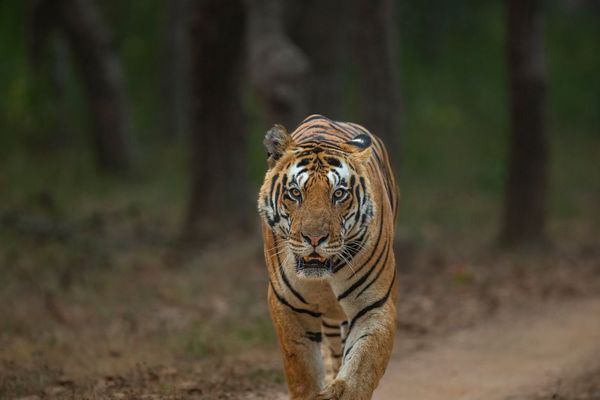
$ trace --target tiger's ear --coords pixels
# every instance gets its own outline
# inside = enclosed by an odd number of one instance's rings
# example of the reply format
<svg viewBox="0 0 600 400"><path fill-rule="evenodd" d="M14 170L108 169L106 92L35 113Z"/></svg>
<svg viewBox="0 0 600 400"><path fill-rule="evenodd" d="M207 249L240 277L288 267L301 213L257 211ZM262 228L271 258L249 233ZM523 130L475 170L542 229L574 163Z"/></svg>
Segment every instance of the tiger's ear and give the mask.
<svg viewBox="0 0 600 400"><path fill-rule="evenodd" d="M269 168L272 168L276 162L285 152L292 145L293 141L291 136L283 125L276 124L266 132L263 142L267 151Z"/></svg>
<svg viewBox="0 0 600 400"><path fill-rule="evenodd" d="M370 136L366 134L359 134L352 139L344 143L343 147L345 151L351 155L351 158L359 162L362 162L368 160L371 154L372 150L372 140Z"/></svg>

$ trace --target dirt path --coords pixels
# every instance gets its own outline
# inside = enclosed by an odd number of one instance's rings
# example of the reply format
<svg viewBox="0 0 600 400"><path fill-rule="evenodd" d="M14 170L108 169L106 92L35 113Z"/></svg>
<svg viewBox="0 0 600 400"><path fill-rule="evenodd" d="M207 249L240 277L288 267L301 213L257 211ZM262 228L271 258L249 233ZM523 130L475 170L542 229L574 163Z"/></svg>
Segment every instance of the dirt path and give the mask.
<svg viewBox="0 0 600 400"><path fill-rule="evenodd" d="M600 299L574 301L555 306L546 306L518 314L506 315L443 339L423 350L408 355L394 354L383 379L374 396L375 400L500 400L522 398L535 391L555 384L557 380L574 378L589 368L597 368L600 364Z"/></svg>

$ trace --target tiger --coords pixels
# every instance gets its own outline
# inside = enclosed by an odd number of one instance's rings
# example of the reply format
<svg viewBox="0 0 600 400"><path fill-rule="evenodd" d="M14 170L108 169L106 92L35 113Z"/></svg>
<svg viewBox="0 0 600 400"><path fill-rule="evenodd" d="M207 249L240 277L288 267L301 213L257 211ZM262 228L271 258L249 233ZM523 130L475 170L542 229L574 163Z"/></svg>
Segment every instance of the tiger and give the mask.
<svg viewBox="0 0 600 400"><path fill-rule="evenodd" d="M291 134L282 125L274 125L265 135L268 168L258 197L258 210L261 220L265 259L268 271L268 302L270 315L278 337L290 399L370 399L388 364L394 341L396 325L396 272L393 244L399 194L387 151L380 139L357 123L337 122L316 113L306 118Z"/></svg>

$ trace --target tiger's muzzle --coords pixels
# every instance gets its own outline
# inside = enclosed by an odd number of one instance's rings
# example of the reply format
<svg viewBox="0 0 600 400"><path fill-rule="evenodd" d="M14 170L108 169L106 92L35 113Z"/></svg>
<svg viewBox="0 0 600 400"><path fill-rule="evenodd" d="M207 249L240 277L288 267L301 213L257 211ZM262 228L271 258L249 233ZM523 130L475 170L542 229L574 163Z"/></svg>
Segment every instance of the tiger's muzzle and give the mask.
<svg viewBox="0 0 600 400"><path fill-rule="evenodd" d="M333 264L331 258L325 258L320 256L316 257L307 257L296 257L296 271L299 275L307 277L321 277L325 275L329 274L333 272Z"/></svg>

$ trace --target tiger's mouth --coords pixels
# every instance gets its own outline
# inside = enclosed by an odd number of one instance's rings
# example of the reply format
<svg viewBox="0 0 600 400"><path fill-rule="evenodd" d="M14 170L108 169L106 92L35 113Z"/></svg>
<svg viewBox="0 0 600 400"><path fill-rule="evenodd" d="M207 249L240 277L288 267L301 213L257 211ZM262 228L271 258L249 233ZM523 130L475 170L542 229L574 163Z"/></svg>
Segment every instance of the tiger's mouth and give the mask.
<svg viewBox="0 0 600 400"><path fill-rule="evenodd" d="M325 272L332 272L333 264L331 258L326 258L314 252L308 256L296 258L296 268L297 272L302 272L306 274L316 274L321 275Z"/></svg>

